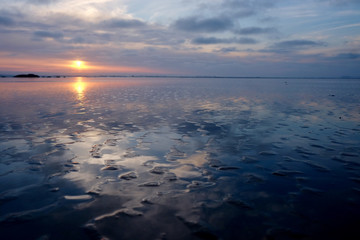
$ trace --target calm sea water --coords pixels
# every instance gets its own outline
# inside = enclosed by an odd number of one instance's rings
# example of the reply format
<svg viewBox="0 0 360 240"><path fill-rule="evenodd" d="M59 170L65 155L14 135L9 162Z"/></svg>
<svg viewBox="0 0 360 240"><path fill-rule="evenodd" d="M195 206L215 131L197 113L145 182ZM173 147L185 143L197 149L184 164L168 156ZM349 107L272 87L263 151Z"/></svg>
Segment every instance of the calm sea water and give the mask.
<svg viewBox="0 0 360 240"><path fill-rule="evenodd" d="M22 79L0 78L0 239L270 239L360 239L360 80L332 79L274 79L86 78L59 79Z"/></svg>

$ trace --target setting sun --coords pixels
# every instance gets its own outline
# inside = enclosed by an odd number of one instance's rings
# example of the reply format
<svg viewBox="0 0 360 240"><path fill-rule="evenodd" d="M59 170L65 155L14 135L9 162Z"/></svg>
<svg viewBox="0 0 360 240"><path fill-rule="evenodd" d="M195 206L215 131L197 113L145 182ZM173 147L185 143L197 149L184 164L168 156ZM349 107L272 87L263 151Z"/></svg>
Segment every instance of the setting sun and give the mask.
<svg viewBox="0 0 360 240"><path fill-rule="evenodd" d="M73 60L71 67L75 68L79 70L85 69L86 67L85 62L80 60L75 60L74 62Z"/></svg>
<svg viewBox="0 0 360 240"><path fill-rule="evenodd" d="M83 63L82 61L77 61L75 62L77 67L80 68L82 67Z"/></svg>

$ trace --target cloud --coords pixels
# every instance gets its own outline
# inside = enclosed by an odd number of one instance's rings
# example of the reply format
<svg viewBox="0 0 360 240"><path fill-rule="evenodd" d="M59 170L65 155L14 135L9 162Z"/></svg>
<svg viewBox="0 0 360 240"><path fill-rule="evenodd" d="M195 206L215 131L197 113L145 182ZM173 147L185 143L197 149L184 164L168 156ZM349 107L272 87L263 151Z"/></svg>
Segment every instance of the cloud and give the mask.
<svg viewBox="0 0 360 240"><path fill-rule="evenodd" d="M258 42L254 39L250 38L225 38L207 37L199 37L192 40L193 45L194 44L229 44L233 43L246 44L255 44Z"/></svg>
<svg viewBox="0 0 360 240"><path fill-rule="evenodd" d="M135 28L142 27L146 26L146 23L142 21L135 19L111 19L109 20L103 21L101 25L108 27L115 28Z"/></svg>
<svg viewBox="0 0 360 240"><path fill-rule="evenodd" d="M280 49L294 49L312 47L321 46L325 46L326 44L327 43L316 41L308 40L304 40L300 39L302 40L294 40L282 41L277 43L273 45L273 48Z"/></svg>
<svg viewBox="0 0 360 240"><path fill-rule="evenodd" d="M230 47L226 48L222 48L216 51L219 52L225 53L234 52L238 52L239 50L237 48L233 47Z"/></svg>
<svg viewBox="0 0 360 240"><path fill-rule="evenodd" d="M56 32L42 31L37 31L35 32L34 33L34 34L36 37L45 38L59 39L63 38L64 34L60 32Z"/></svg>
<svg viewBox="0 0 360 240"><path fill-rule="evenodd" d="M317 41L305 39L294 39L296 40L291 40L281 41L273 44L268 47L261 50L259 50L259 52L268 53L283 54L283 59L284 61L285 57L290 58L297 56L302 59L305 55L313 57L315 55L311 54L305 54L303 53L300 55L297 54L298 51L302 51L318 47L326 47L328 43L321 41Z"/></svg>
<svg viewBox="0 0 360 240"><path fill-rule="evenodd" d="M337 55L333 58L338 59L347 59L351 60L360 59L360 54L356 53L341 53Z"/></svg>
<svg viewBox="0 0 360 240"><path fill-rule="evenodd" d="M235 31L235 33L244 35L261 34L273 33L277 31L276 30L275 28L271 28L253 27L245 27L247 28L242 28L239 30Z"/></svg>
<svg viewBox="0 0 360 240"><path fill-rule="evenodd" d="M0 6L0 26L13 26L18 24L19 20L21 20L25 17L23 13L19 10L15 8L5 8L7 7L1 8L3 6Z"/></svg>
<svg viewBox="0 0 360 240"><path fill-rule="evenodd" d="M228 39L224 39L212 37L199 37L194 39L193 38L192 43L197 44L214 44L225 43L229 43L229 40Z"/></svg>
<svg viewBox="0 0 360 240"><path fill-rule="evenodd" d="M251 38L239 38L237 42L243 44L256 44L257 42L255 39Z"/></svg>
<svg viewBox="0 0 360 240"><path fill-rule="evenodd" d="M198 5L196 13L189 14L191 16L179 18L170 25L173 29L193 33L216 33L227 32L240 35L263 34L273 33L277 31L275 28L265 27L251 27L239 28L239 22L241 18L250 17L260 14L266 17L266 13L262 14L265 10L274 6L274 4L264 0L259 0L255 1L251 0L220 0L218 1L204 2Z"/></svg>
<svg viewBox="0 0 360 240"><path fill-rule="evenodd" d="M233 21L226 17L216 17L210 18L200 19L197 17L189 17L187 18L182 18L177 20L173 23L173 27L179 30L181 30L191 32L223 32L228 30L232 28L233 26Z"/></svg>
<svg viewBox="0 0 360 240"><path fill-rule="evenodd" d="M353 23L355 24L350 24L342 25L335 27L330 28L322 30L323 31L328 31L340 29L351 28L355 28L360 27L360 23Z"/></svg>
<svg viewBox="0 0 360 240"><path fill-rule="evenodd" d="M0 16L0 25L9 26L14 25L15 22L14 22L12 18L4 16Z"/></svg>

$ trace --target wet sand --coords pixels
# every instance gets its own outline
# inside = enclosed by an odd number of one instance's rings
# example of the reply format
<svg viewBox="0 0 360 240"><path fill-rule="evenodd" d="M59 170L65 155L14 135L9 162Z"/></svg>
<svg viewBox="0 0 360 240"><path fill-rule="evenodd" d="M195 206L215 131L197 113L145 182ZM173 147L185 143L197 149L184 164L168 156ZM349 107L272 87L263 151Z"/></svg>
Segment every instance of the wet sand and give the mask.
<svg viewBox="0 0 360 240"><path fill-rule="evenodd" d="M103 78L29 79L14 80L3 78L0 84L0 236L7 239L359 239L360 203L360 81L348 79L225 79Z"/></svg>

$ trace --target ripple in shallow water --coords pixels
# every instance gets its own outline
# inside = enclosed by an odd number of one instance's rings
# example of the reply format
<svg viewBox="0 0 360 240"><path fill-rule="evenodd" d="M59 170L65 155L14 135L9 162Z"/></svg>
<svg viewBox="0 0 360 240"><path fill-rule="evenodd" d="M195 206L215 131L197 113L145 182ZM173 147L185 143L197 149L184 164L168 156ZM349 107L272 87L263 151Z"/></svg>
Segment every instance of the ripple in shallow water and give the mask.
<svg viewBox="0 0 360 240"><path fill-rule="evenodd" d="M16 95L1 95L0 116L0 231L3 236L21 239L103 239L154 239L158 238L177 239L304 239L341 239L351 234L356 236L360 201L359 188L359 134L358 94L346 95L351 89L343 87L347 84L333 80L314 80L321 88L309 87L307 80L289 79L287 86L277 79L178 79L130 79L89 79L88 88L79 99L70 82L60 82L56 89L50 87L52 83L32 83L28 87L42 89L41 96L28 91ZM17 87L8 82L7 90L14 93ZM359 82L349 82L353 89L358 89ZM269 85L278 87L263 91ZM327 91L335 94L329 99ZM349 96L340 99L336 96Z"/></svg>

